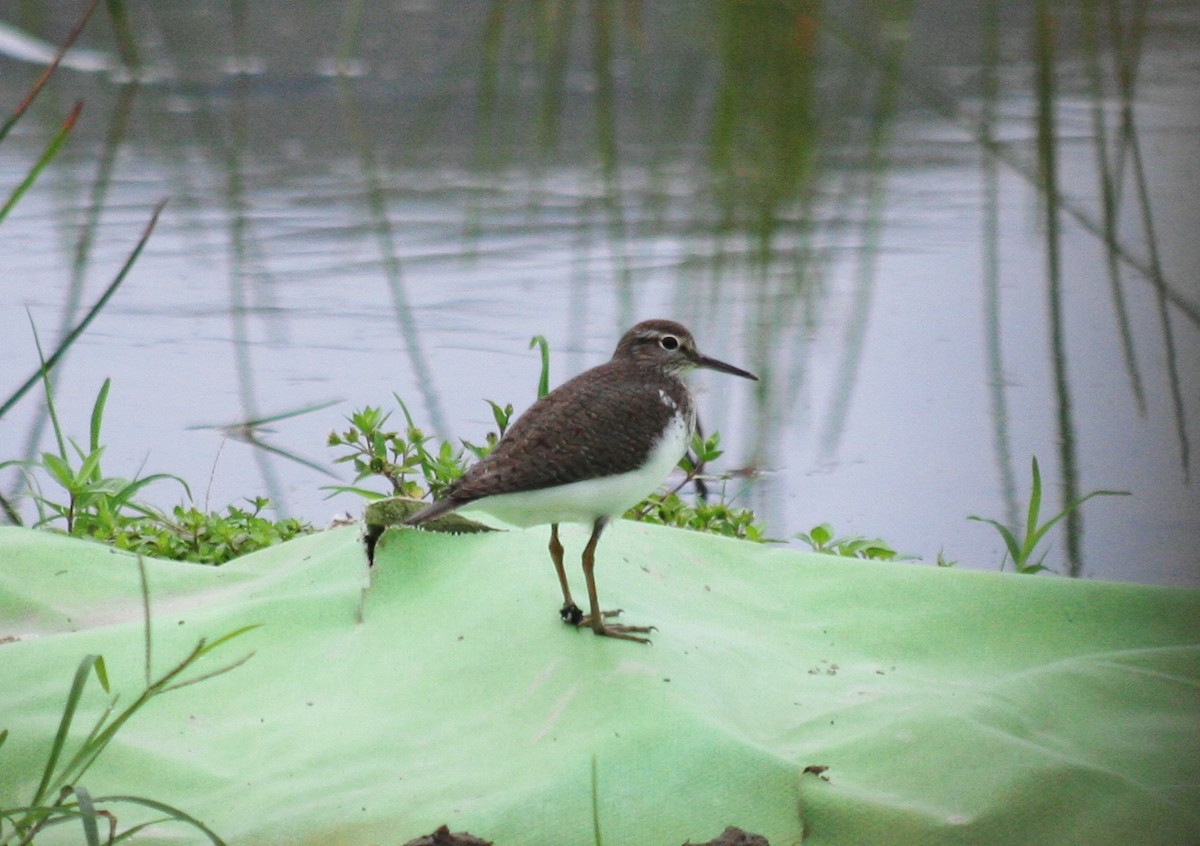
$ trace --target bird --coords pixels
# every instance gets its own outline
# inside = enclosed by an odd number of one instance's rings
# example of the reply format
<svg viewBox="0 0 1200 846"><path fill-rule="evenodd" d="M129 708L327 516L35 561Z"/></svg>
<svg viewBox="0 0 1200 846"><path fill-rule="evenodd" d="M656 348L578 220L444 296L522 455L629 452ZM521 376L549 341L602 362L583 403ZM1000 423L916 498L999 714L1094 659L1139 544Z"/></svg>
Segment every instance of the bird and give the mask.
<svg viewBox="0 0 1200 846"><path fill-rule="evenodd" d="M550 524L549 552L563 593L562 620L579 628L589 627L596 635L648 643L653 626L622 625L610 621L622 612L600 610L594 573L596 546L606 526L659 487L686 452L697 424L694 400L681 376L694 368L709 369L756 381L755 374L700 353L691 332L677 321L655 319L639 322L621 337L610 360L584 372L542 396L519 417L494 447L443 492L440 498L404 520L414 527L454 511L480 513L519 528ZM558 524L568 522L592 526L581 560L590 611L585 615L572 599L564 564Z"/></svg>

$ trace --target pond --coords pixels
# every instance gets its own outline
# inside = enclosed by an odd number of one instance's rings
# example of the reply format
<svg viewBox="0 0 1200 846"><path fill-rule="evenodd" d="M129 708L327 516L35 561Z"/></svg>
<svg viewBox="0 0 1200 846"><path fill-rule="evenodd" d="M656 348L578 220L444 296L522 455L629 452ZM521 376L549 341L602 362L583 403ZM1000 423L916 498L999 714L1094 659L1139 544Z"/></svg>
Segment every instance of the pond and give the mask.
<svg viewBox="0 0 1200 846"><path fill-rule="evenodd" d="M321 523L361 501L322 488L352 480L324 441L355 407L405 403L424 430L477 441L493 424L486 398L525 408L534 398L540 363L531 336L549 340L553 384L608 358L619 335L640 318L669 316L690 326L704 352L760 374L757 385L707 372L693 378L704 428L723 435L718 471L754 470L716 484L784 539L826 521L841 535L880 537L905 555L996 570L1005 556L999 533L968 515L1022 523L1036 455L1045 486L1042 520L1094 489L1128 490L1131 495L1093 498L1046 536L1045 565L1065 575L1200 586L1200 502L1194 469L1200 410L1200 6L1193 2L1105 3L612 2L297 2L286 5L204 1L173 4L129 2L115 27L102 5L32 107L0 145L0 197L19 185L78 100L84 105L62 149L0 224L0 402L38 369L31 321L47 351L100 297L130 255L160 199L169 200L133 269L59 365L54 389L64 429L86 440L90 407L105 377L114 380L103 425L106 473L177 473L203 508L269 495L280 512ZM12 112L79 17L83 4L0 2L0 113ZM34 455L54 441L37 389L0 417L0 461ZM163 480L143 490L159 506L181 501L179 485ZM8 467L0 491L11 498L21 477Z"/></svg>

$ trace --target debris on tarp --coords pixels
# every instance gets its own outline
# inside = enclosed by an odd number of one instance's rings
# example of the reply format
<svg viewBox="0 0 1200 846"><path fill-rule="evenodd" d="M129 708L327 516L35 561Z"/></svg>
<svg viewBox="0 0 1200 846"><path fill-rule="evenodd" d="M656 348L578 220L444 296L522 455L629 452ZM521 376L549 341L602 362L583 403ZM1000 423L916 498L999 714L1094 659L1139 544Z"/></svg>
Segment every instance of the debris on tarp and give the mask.
<svg viewBox="0 0 1200 846"><path fill-rule="evenodd" d="M770 846L768 840L760 835L746 832L734 826L729 826L716 838L701 844L693 844L689 841L682 846Z"/></svg>
<svg viewBox="0 0 1200 846"><path fill-rule="evenodd" d="M485 840L474 836L466 832L450 832L447 825L443 824L431 834L419 837L407 842L404 846L493 846L492 841Z"/></svg>

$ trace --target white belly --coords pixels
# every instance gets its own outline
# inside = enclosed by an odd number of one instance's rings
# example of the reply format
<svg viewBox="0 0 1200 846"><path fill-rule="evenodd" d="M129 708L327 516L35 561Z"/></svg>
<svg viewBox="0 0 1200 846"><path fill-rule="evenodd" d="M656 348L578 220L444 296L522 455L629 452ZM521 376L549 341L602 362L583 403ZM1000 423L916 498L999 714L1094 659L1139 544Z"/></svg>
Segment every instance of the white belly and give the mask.
<svg viewBox="0 0 1200 846"><path fill-rule="evenodd" d="M618 516L641 501L660 486L687 450L691 430L683 415L677 414L640 469L628 473L591 479L539 490L491 496L468 504L458 510L465 515L486 515L509 525L524 527L554 523L582 522L592 524L597 518Z"/></svg>

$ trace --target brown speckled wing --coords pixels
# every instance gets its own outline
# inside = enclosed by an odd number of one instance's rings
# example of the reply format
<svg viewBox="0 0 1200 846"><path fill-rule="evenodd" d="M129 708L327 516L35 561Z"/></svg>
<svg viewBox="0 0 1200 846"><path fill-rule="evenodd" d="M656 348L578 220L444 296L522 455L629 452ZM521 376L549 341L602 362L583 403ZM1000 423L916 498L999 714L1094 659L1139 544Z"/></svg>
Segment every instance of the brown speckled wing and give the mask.
<svg viewBox="0 0 1200 846"><path fill-rule="evenodd" d="M680 379L636 368L629 362L614 360L581 374L537 401L516 421L492 452L473 466L446 494L459 505L494 494L534 490L632 470L641 465L676 408L690 416L690 397ZM662 391L672 400L674 407L663 400Z"/></svg>

